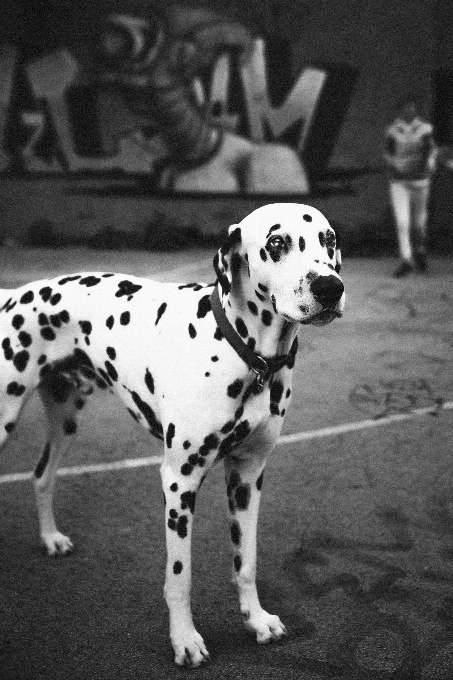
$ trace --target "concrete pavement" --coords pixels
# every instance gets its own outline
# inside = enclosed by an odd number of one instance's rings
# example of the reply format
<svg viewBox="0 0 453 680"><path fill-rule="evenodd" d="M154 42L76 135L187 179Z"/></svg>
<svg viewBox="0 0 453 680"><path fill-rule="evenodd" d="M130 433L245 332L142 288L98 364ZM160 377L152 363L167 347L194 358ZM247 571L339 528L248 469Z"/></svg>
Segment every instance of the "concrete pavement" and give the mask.
<svg viewBox="0 0 453 680"><path fill-rule="evenodd" d="M282 618L291 633L283 644L261 648L243 632L235 595L228 582L230 565L223 470L217 467L205 482L197 510L194 541L194 613L212 655L210 665L189 673L199 678L257 678L379 680L384 678L442 680L453 677L453 514L452 510L453 342L453 263L445 258L431 261L429 274L396 281L391 276L395 259L346 259L343 272L348 299L344 318L324 328L301 328L293 401L285 425L284 435L294 434L293 442L278 445L266 470L259 538L259 583L263 604ZM0 483L0 612L0 661L5 679L179 679L189 671L173 667L167 636L167 615L162 595L165 554L160 482L156 465L138 469L63 477L58 481L57 506L62 528L73 536L78 550L66 560L50 561L40 551L30 482ZM13 261L5 249L0 250L1 285L13 285L42 274L94 269L114 269L164 278L175 272L187 275L182 280L213 280L209 252L179 254L19 251ZM83 424L65 463L72 466L159 454L161 446L135 424L114 400L100 395L82 415ZM43 443L40 405L33 400L2 455L0 475L32 469ZM309 439L298 434L313 432Z"/></svg>

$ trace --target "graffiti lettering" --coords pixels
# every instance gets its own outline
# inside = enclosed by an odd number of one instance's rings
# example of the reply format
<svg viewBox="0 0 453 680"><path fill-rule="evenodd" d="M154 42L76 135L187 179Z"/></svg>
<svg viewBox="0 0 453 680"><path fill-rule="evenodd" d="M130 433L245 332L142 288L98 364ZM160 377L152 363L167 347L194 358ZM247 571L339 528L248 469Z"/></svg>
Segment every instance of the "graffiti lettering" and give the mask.
<svg viewBox="0 0 453 680"><path fill-rule="evenodd" d="M270 103L266 79L265 46L263 39L256 39L251 62L242 68L242 77L245 90L245 101L252 138L264 142L265 136L264 124L267 123L274 137L277 138L295 123L302 122L297 148L299 152L303 151L305 142L327 75L325 71L317 68L306 68L300 76L285 102L279 108L273 108Z"/></svg>
<svg viewBox="0 0 453 680"><path fill-rule="evenodd" d="M211 86L208 96L200 80L196 79L194 83L194 91L197 99L200 106L207 105L212 115L219 122L225 125L231 129L236 130L239 123L239 115L228 113L229 105L229 95L228 91L231 78L231 58L227 55L222 55L216 62L213 69Z"/></svg>
<svg viewBox="0 0 453 680"><path fill-rule="evenodd" d="M131 172L151 172L154 159L140 143L139 134L119 141L119 152L115 155L93 158L81 157L75 151L67 103L65 99L68 89L73 86L79 73L79 68L76 62L68 51L62 50L37 60L29 65L26 70L28 78L34 94L37 99L44 99L47 103L50 111L60 147L68 169L72 172L121 169ZM28 145L28 164L35 161ZM39 138L35 138L35 145Z"/></svg>
<svg viewBox="0 0 453 680"><path fill-rule="evenodd" d="M56 172L62 169L57 159L52 158L50 162L43 161L36 154L36 147L42 138L44 134L46 123L45 115L41 112L28 112L24 111L21 116L21 121L25 127L31 131L28 141L22 150L22 154L25 169L31 172Z"/></svg>
<svg viewBox="0 0 453 680"><path fill-rule="evenodd" d="M29 132L27 142L14 152L21 157L25 172L72 172L121 170L127 172L152 174L157 164L165 160L167 151L165 145L159 138L158 129L154 136L145 138L138 122L135 131L120 136L107 146L115 150L110 154L83 156L77 152L68 102L68 91L78 85L80 73L79 64L68 50L62 49L30 62L25 68L25 75L37 104L36 110L15 112L20 125ZM302 153L307 133L316 112L316 107L327 76L325 71L310 67L303 71L283 104L278 107L271 106L266 75L265 42L261 39L256 39L250 60L239 71L244 99L242 106L246 120L242 122L238 113L231 114L230 89L232 74L232 56L227 54L220 56L213 66L210 90L206 91L198 80L194 80L194 91L199 104L210 109L215 120L232 131L245 127L253 141L265 141L266 129L270 131L272 139L277 140L285 131L296 123L302 124L296 150ZM0 171L6 171L11 161L11 150L5 150L5 130L10 112L13 83L17 59L16 49L4 45L0 51ZM50 160L41 158L37 149L49 124L55 132L57 149ZM45 103L45 111L38 106L38 102Z"/></svg>

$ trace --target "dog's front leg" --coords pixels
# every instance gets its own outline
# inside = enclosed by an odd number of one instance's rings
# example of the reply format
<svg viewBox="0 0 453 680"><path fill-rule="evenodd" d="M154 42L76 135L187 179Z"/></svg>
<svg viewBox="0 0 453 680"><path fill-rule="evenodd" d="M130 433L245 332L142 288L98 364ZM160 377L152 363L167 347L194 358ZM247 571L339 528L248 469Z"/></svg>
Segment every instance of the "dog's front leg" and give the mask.
<svg viewBox="0 0 453 680"><path fill-rule="evenodd" d="M167 560L164 593L169 610L170 622L170 637L174 652L176 664L196 667L209 658L203 639L195 629L192 618L190 602L191 578L191 539L196 496L201 480L201 474L197 468L188 476L184 476L170 464L165 459L160 471L166 505L166 532Z"/></svg>
<svg viewBox="0 0 453 680"><path fill-rule="evenodd" d="M283 637L286 633L285 627L277 616L269 614L260 605L256 585L256 547L258 516L265 461L265 457L236 458L230 455L225 460L225 469L230 517L230 530L233 549L233 582L238 588L240 607L246 629L254 633L258 643L265 644Z"/></svg>

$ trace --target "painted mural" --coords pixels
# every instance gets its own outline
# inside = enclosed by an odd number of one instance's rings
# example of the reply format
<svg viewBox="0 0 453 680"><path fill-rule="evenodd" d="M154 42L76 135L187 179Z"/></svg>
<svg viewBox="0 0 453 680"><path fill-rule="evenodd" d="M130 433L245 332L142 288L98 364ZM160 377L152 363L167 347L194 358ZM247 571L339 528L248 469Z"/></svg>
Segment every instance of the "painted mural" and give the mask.
<svg viewBox="0 0 453 680"><path fill-rule="evenodd" d="M0 44L0 173L79 173L143 175L155 190L173 192L309 193L314 157L324 163L340 129L342 116L351 94L351 78L334 78L330 68L308 65L294 78L290 75L288 47L251 34L245 26L210 10L173 5L164 12L148 10L146 15L108 14L100 22L87 57L67 46L24 61L18 45ZM313 131L328 110L331 121L313 148Z"/></svg>

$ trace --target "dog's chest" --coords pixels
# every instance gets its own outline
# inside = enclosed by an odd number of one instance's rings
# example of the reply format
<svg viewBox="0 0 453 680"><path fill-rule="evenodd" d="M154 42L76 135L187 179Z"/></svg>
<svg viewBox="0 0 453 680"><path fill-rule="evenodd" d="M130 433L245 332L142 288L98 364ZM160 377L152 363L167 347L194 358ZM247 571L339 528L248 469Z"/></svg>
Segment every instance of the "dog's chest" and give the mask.
<svg viewBox="0 0 453 680"><path fill-rule="evenodd" d="M241 395L237 402L232 418L229 422L230 427L234 421L233 435L238 432L240 440L244 434L243 441L247 449L252 449L259 445L265 445L267 441L274 440L281 430L291 396L291 370L284 369L271 378L262 391L258 392L255 378L251 377L245 386Z"/></svg>

